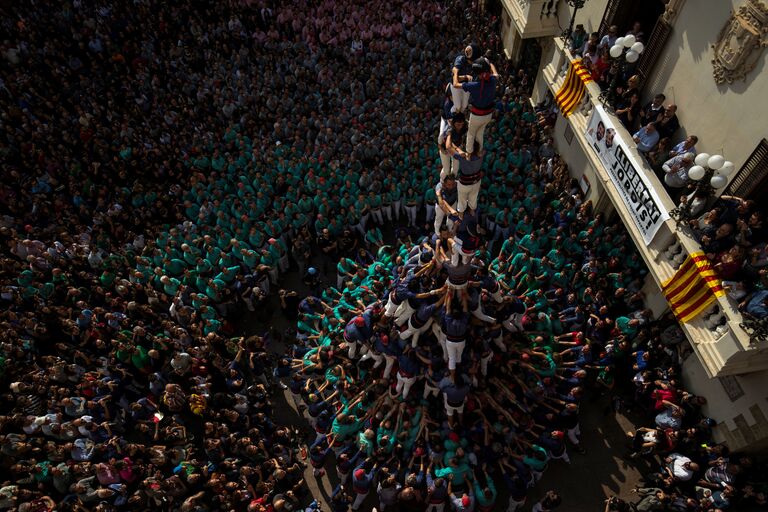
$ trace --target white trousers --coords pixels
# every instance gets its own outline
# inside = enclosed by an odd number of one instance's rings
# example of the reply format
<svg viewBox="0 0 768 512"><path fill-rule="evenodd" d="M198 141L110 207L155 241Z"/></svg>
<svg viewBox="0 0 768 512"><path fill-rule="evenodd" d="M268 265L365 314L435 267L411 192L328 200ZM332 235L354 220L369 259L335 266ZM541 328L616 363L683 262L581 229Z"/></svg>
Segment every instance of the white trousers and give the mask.
<svg viewBox="0 0 768 512"><path fill-rule="evenodd" d="M570 459L568 455L567 450L564 450L562 454L558 456L554 456L550 451L549 453L550 459L555 460L563 460L567 463L570 464Z"/></svg>
<svg viewBox="0 0 768 512"><path fill-rule="evenodd" d="M385 354L384 357L386 361L383 377L385 379L389 379L389 375L391 372L397 359L396 357L388 355Z"/></svg>
<svg viewBox="0 0 768 512"><path fill-rule="evenodd" d="M515 501L514 498L510 497L510 498L506 512L516 512L518 509L524 505L526 500L524 499L521 501Z"/></svg>
<svg viewBox="0 0 768 512"><path fill-rule="evenodd" d="M454 236L454 244L452 249L451 260L451 264L455 266L459 264L460 259L462 264L470 263L475 253L467 253L462 250L463 245L460 239Z"/></svg>
<svg viewBox="0 0 768 512"><path fill-rule="evenodd" d="M425 203L426 215L426 222L428 223L434 219L435 215L436 205L432 204L432 205Z"/></svg>
<svg viewBox="0 0 768 512"><path fill-rule="evenodd" d="M443 352L443 357L444 361L448 361L448 353L446 347L446 338L438 322L433 322L432 327L433 332L440 345Z"/></svg>
<svg viewBox="0 0 768 512"><path fill-rule="evenodd" d="M457 363L461 363L462 359L462 354L465 347L466 343L465 341L459 342L453 342L449 340L446 340L445 346L448 357L448 364L449 370L456 370Z"/></svg>
<svg viewBox="0 0 768 512"><path fill-rule="evenodd" d="M385 308L385 316L391 317L394 316L396 311L399 306L399 305L394 303L392 299L390 293L387 304Z"/></svg>
<svg viewBox="0 0 768 512"><path fill-rule="evenodd" d="M398 371L396 378L397 378L396 391L399 395L402 392L403 399L407 399L407 397L411 388L416 381L417 377L405 377Z"/></svg>
<svg viewBox="0 0 768 512"><path fill-rule="evenodd" d="M453 113L460 112L464 112L468 108L470 95L466 90L465 92L462 88L458 88L451 85L451 91L452 99L454 104L451 110Z"/></svg>
<svg viewBox="0 0 768 512"><path fill-rule="evenodd" d="M397 200L392 202L392 210L397 221L400 219L401 209L401 200Z"/></svg>
<svg viewBox="0 0 768 512"><path fill-rule="evenodd" d="M486 125L490 123L493 117L492 113L480 116L474 114L470 114L466 144L466 151L471 152L474 147L474 141L478 140L481 150L483 147L483 137Z"/></svg>
<svg viewBox="0 0 768 512"><path fill-rule="evenodd" d="M481 373L483 376L487 376L487 371L489 362L492 360L493 356L493 352L489 352L488 354L483 356L480 361L481 365Z"/></svg>
<svg viewBox="0 0 768 512"><path fill-rule="evenodd" d="M568 430L567 432L567 436L568 438L573 444L578 446L580 443L578 436L580 435L580 425L578 424L573 428Z"/></svg>
<svg viewBox="0 0 768 512"><path fill-rule="evenodd" d="M375 209L377 210L372 210L371 215L374 221L377 225L383 225L384 221L383 219L382 210L380 209Z"/></svg>
<svg viewBox="0 0 768 512"><path fill-rule="evenodd" d="M449 231L453 228L454 222L446 217L448 216L441 207L437 206L435 209L435 219L434 223L435 233L439 235L440 228L442 225L444 219L448 219L446 221ZM456 204L454 204L449 206L453 207L451 208L456 208Z"/></svg>
<svg viewBox="0 0 768 512"><path fill-rule="evenodd" d="M408 328L404 331L400 333L400 338L404 340L410 338L412 339L411 343L413 348L416 348L418 345L418 340L421 334L427 331L431 326L434 320L431 317L422 327L418 328L414 328L409 319L409 324Z"/></svg>
<svg viewBox="0 0 768 512"><path fill-rule="evenodd" d="M429 504L428 508L427 508L426 512L442 512L444 511L445 503L440 503L442 504Z"/></svg>
<svg viewBox="0 0 768 512"><path fill-rule="evenodd" d="M476 183L471 185L463 185L460 183L457 184L458 194L458 200L456 209L460 212L464 212L467 206L473 211L477 209L477 201L481 185L481 180Z"/></svg>
<svg viewBox="0 0 768 512"><path fill-rule="evenodd" d="M446 176L451 174L455 174L452 168L454 164L454 160L451 156L448 151L441 150L440 148L439 153L441 164L440 180L443 180Z"/></svg>
<svg viewBox="0 0 768 512"><path fill-rule="evenodd" d="M416 227L416 220L418 209L417 205L410 206L409 204L405 206L406 213L408 217L408 221L410 226Z"/></svg>
<svg viewBox="0 0 768 512"><path fill-rule="evenodd" d="M365 500L369 493L370 492L365 492L367 493L356 493L355 499L352 505L352 510L354 511L358 510Z"/></svg>
<svg viewBox="0 0 768 512"><path fill-rule="evenodd" d="M522 323L523 318L523 314L516 313L512 313L506 320L502 322L503 327L513 333L520 332L524 332L524 327Z"/></svg>
<svg viewBox="0 0 768 512"><path fill-rule="evenodd" d="M405 324L410 318L414 311L407 300L406 300L397 308L394 314L395 318L395 323L397 326L401 326Z"/></svg>
<svg viewBox="0 0 768 512"><path fill-rule="evenodd" d="M479 301L477 307L472 311L472 315L482 321L489 323L495 323L496 319L487 315L483 312L481 304L480 305Z"/></svg>
<svg viewBox="0 0 768 512"><path fill-rule="evenodd" d="M428 381L425 381L425 384L423 394L423 399L425 400L431 395L432 395L436 397L438 396L440 392L439 388L431 386Z"/></svg>
<svg viewBox="0 0 768 512"><path fill-rule="evenodd" d="M361 357L360 362L365 361L369 359L374 359L375 363L373 367L376 368L380 366L380 365L384 363L384 356L372 350L370 350Z"/></svg>

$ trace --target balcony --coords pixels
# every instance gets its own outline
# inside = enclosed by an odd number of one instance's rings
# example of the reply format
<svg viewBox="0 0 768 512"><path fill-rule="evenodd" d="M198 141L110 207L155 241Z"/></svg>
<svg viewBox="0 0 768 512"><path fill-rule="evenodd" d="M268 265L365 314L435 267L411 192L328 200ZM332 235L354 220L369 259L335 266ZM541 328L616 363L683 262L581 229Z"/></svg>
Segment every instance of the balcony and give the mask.
<svg viewBox="0 0 768 512"><path fill-rule="evenodd" d="M599 159L586 135L591 109L600 109L602 117L608 116L616 129L615 139L620 139L628 148L636 169L645 181L658 195L660 209L668 213L675 206L653 171L637 151L631 135L616 117L604 111L599 100L600 88L593 82L587 85L587 96L579 109L566 119L596 177L634 241L649 270L650 276L655 283L646 284L650 294L658 298L654 310L658 313L667 308L659 291L661 284L673 276L688 255L701 250L700 246L683 225L679 227L674 219L665 219L650 242L642 233L603 163ZM735 301L723 295L708 310L689 322L680 324L709 377L739 375L768 369L768 342L755 342L740 326L743 320ZM537 84L539 95L546 86L555 96L563 82L572 56L560 38L554 38L548 50L544 49L543 66Z"/></svg>
<svg viewBox="0 0 768 512"><path fill-rule="evenodd" d="M513 22L519 35L523 39L556 35L562 30L559 26L557 13L559 0L502 0L503 7Z"/></svg>

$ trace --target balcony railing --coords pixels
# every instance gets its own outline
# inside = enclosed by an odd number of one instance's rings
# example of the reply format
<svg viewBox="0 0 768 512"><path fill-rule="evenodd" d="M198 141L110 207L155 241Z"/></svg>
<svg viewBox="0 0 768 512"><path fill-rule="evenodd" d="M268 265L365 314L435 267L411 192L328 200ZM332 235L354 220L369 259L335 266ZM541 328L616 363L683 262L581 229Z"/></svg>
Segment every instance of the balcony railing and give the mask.
<svg viewBox="0 0 768 512"><path fill-rule="evenodd" d="M559 0L502 0L504 7L509 13L515 24L522 38L538 37L554 35L561 31L559 26L557 13Z"/></svg>
<svg viewBox="0 0 768 512"><path fill-rule="evenodd" d="M679 229L675 219L665 220L649 244L644 239L603 164L597 157L586 136L588 120L591 110L599 105L600 86L593 82L586 85L587 93L581 107L567 118L573 132L603 187L634 241L658 287L672 277L688 255L702 250L688 229ZM748 373L768 369L768 342L750 339L750 334L741 327L744 321L735 301L726 295L718 298L709 309L691 321L681 325L699 358L710 377ZM616 131L615 138L622 140L630 149L635 162L641 165L639 171L658 195L663 208L668 212L675 206L654 172L637 151L631 135L614 115L609 114ZM542 77L553 94L557 93L564 80L572 56L560 38L554 38L549 62L542 70Z"/></svg>

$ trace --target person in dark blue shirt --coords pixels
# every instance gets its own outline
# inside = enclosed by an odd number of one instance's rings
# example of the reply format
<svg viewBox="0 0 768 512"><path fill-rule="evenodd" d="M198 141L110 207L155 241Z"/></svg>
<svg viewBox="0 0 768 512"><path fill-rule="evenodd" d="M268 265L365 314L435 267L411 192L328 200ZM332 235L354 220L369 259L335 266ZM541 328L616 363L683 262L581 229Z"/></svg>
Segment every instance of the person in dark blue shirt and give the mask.
<svg viewBox="0 0 768 512"><path fill-rule="evenodd" d="M331 500L331 507L333 512L348 512L350 504L352 503L352 499L346 491L342 484L338 484L332 493Z"/></svg>
<svg viewBox="0 0 768 512"><path fill-rule="evenodd" d="M467 108L469 101L469 95L461 87L461 85L456 85L459 77L471 75L473 61L480 57L480 47L474 43L465 47L462 53L456 56L453 62L451 92L453 103L452 112L457 113L464 112Z"/></svg>
<svg viewBox="0 0 768 512"><path fill-rule="evenodd" d="M422 367L414 349L408 345L403 352L398 358L398 365L396 393L402 393L403 400L407 399L410 389L422 372Z"/></svg>
<svg viewBox="0 0 768 512"><path fill-rule="evenodd" d="M476 139L479 143L481 151L483 147L483 137L485 128L492 119L495 106L496 90L498 75L495 66L484 58L480 58L472 65L472 71L477 76L467 75L454 75L453 87L459 87L465 92L469 93L470 115L466 144L467 150L472 150Z"/></svg>

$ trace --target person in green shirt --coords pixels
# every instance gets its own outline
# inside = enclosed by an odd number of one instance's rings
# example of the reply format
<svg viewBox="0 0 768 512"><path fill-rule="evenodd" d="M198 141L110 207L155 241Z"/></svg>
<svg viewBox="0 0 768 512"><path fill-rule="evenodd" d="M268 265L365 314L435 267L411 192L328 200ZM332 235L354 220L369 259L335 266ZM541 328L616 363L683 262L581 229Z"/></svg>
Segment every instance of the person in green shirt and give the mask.
<svg viewBox="0 0 768 512"><path fill-rule="evenodd" d="M365 241L368 247L371 252L376 252L383 244L383 236L381 230L377 227L367 230L365 237Z"/></svg>
<svg viewBox="0 0 768 512"><path fill-rule="evenodd" d="M337 289L342 290L344 286L344 282L349 279L353 278L357 268L357 266L353 260L349 258L341 258L337 266Z"/></svg>
<svg viewBox="0 0 768 512"><path fill-rule="evenodd" d="M414 188L415 187L408 187L403 198L403 204L410 226L416 227L416 220L418 212L419 196Z"/></svg>
<svg viewBox="0 0 768 512"><path fill-rule="evenodd" d="M475 497L479 510L493 510L495 504L497 499L498 495L494 482L490 475L483 471L485 486L481 486L480 482L476 474L474 480L474 489Z"/></svg>
<svg viewBox="0 0 768 512"><path fill-rule="evenodd" d="M457 486L465 484L467 474L471 474L471 468L465 463L460 461L455 457L450 459L448 464L445 468L436 469L434 473L437 478L452 478L451 483Z"/></svg>
<svg viewBox="0 0 768 512"><path fill-rule="evenodd" d="M382 211L382 200L380 196L376 194L371 190L368 194L367 201L368 205L370 209L370 213L374 223L380 226L384 224L384 221Z"/></svg>
<svg viewBox="0 0 768 512"><path fill-rule="evenodd" d="M401 211L402 205L402 195L403 191L400 185L396 183L391 183L389 190L389 194L391 198L392 204L392 210L395 220L399 222L400 218Z"/></svg>
<svg viewBox="0 0 768 512"><path fill-rule="evenodd" d="M437 200L437 196L434 187L428 187L424 194L424 200L426 215L426 223L431 224L435 217L435 209Z"/></svg>
<svg viewBox="0 0 768 512"><path fill-rule="evenodd" d="M160 281L162 285L163 292L169 297L174 297L177 293L182 283L176 278L165 275L161 277Z"/></svg>

